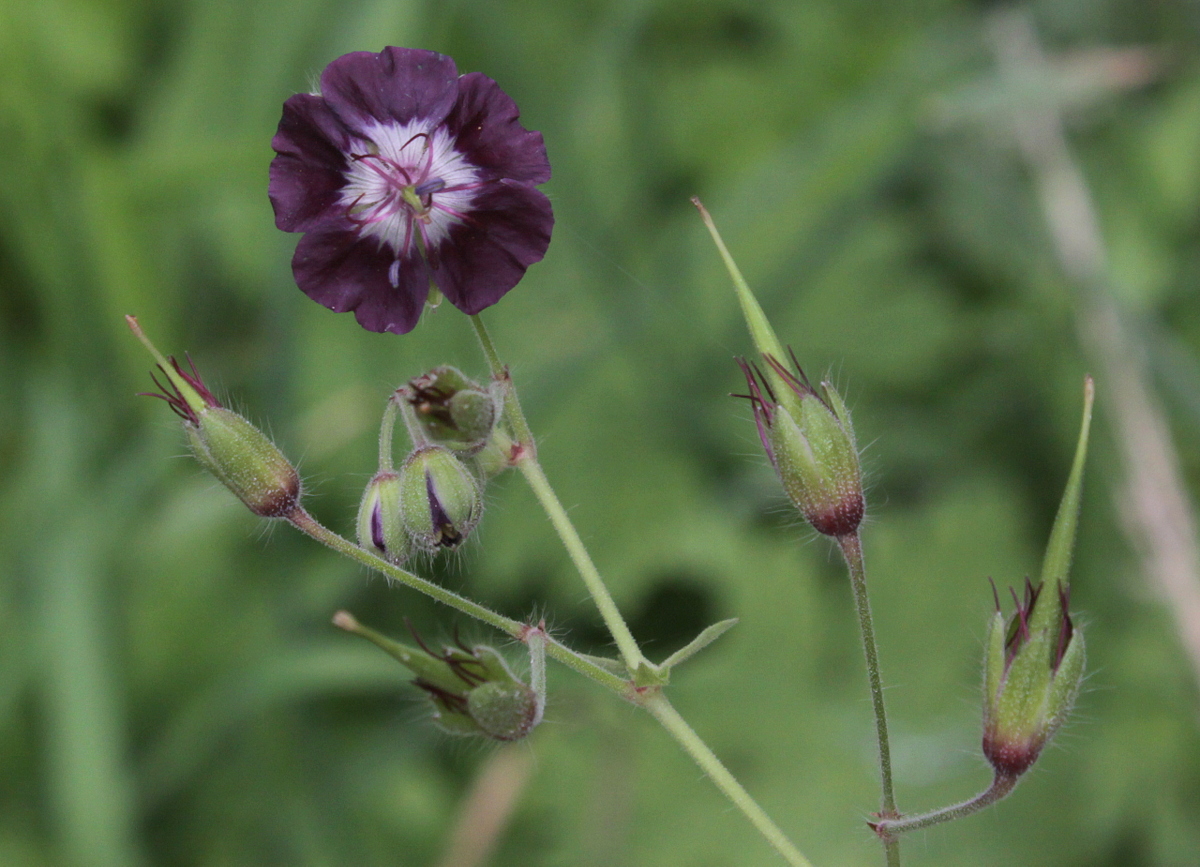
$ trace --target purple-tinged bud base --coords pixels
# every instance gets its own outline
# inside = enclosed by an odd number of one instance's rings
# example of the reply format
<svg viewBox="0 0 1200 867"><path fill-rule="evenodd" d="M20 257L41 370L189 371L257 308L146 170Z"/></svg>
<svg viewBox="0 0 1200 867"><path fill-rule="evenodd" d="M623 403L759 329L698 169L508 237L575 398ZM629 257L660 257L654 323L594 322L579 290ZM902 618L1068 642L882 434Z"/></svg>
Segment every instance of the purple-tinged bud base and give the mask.
<svg viewBox="0 0 1200 867"><path fill-rule="evenodd" d="M1019 777L1034 764L1046 742L1044 739L1032 739L1022 742L1010 742L996 733L985 731L982 743L982 749L985 757L996 773L1012 777Z"/></svg>
<svg viewBox="0 0 1200 867"><path fill-rule="evenodd" d="M856 532L864 516L865 504L857 458L852 442L843 432L837 419L815 398L811 398L813 406L803 405L802 423L796 422L790 413L781 406L775 408L773 422L768 430L775 466L785 492L812 527L824 535L840 537Z"/></svg>
<svg viewBox="0 0 1200 867"><path fill-rule="evenodd" d="M817 532L827 536L838 537L846 536L856 532L864 517L865 505L861 492L845 491L842 497L833 509L822 512L811 510L805 513L805 517Z"/></svg>
<svg viewBox="0 0 1200 867"><path fill-rule="evenodd" d="M1041 594L1027 582L1025 597L1008 623L999 611L993 614L984 666L984 710L982 750L997 774L1015 778L1026 772L1067 717L1077 697L1086 664L1086 654L1082 631L1073 628L1064 607L1058 609L1058 623L1048 628L1030 628L1031 614L1041 599L1049 598L1060 601L1056 594Z"/></svg>
<svg viewBox="0 0 1200 867"><path fill-rule="evenodd" d="M856 532L864 516L865 504L858 453L848 412L841 398L829 383L822 383L820 392L812 387L797 365L797 374L790 373L776 358L767 355L765 372L739 358L738 363L746 377L750 400L762 443L787 495L803 516L819 533L835 537L844 537Z"/></svg>

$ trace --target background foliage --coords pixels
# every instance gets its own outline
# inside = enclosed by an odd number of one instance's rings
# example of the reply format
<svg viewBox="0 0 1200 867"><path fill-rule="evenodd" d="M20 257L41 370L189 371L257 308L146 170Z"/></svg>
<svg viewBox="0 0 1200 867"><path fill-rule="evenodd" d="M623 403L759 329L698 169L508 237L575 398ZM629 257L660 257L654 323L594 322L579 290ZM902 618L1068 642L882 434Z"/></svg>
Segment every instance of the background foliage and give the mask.
<svg viewBox="0 0 1200 867"><path fill-rule="evenodd" d="M346 533L373 462L377 421L391 387L439 362L484 372L465 320L447 306L406 337L372 335L303 298L289 276L294 238L274 230L265 174L281 103L339 53L394 44L438 49L498 80L548 142L558 223L549 255L487 318L522 392L547 468L639 636L663 657L710 621L737 615L741 625L677 674L670 693L682 711L817 865L880 863L863 816L877 805L871 721L847 581L831 550L785 512L758 445L732 356L750 351L732 293L687 196L703 196L781 335L815 374L828 369L850 395L872 479L866 546L893 724L901 807L922 810L970 795L988 779L978 753L978 657L992 592L1034 571L1071 458L1086 362L1076 342L1073 306L1001 110L1007 99L984 35L988 6L959 0L697 0L382 0L237 3L230 0L0 0L0 793L0 863L14 867L168 865L434 865L465 790L494 750L438 735L390 662L327 624L339 606L396 635L407 615L428 635L449 636L455 617L338 559L284 527L264 527L192 463L164 406L140 397L149 363L121 321L132 311L163 348L189 351L202 371L301 462L316 516ZM1102 422L1089 469L1073 600L1086 619L1092 674L1076 718L1009 803L906 842L907 863L929 865L1185 865L1200 851L1198 695L1170 616L1129 551L1114 504L1117 449ZM1118 299L1144 334L1190 480L1197 482L1200 312L1200 8L1187 0L1048 0L1032 7L1048 52L1147 46L1159 60L1146 86L1116 93L1095 86L1071 102L1071 136L1100 207ZM777 859L653 722L562 669L553 670L548 721L523 748L532 773L494 865L773 865ZM497 480L476 541L431 569L443 581L517 617L543 612L572 644L603 652L603 632L559 545L517 477Z"/></svg>

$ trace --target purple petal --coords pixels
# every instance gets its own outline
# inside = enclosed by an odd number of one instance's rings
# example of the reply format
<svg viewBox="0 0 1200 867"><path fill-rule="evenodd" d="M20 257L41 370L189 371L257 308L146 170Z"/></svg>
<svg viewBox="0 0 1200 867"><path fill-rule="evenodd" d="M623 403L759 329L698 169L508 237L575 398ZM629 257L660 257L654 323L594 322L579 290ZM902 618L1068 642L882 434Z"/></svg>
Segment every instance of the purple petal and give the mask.
<svg viewBox="0 0 1200 867"><path fill-rule="evenodd" d="M458 99L445 121L445 126L456 138L456 147L474 165L484 170L484 179L508 178L537 185L549 180L551 172L542 134L525 129L519 122L519 110L514 101L491 79L480 73L470 73L459 78Z"/></svg>
<svg viewBox="0 0 1200 867"><path fill-rule="evenodd" d="M322 96L346 125L360 132L367 131L377 122L393 120L404 124L420 117L439 123L454 105L458 88L458 73L452 58L432 51L389 47L380 53L354 52L338 57L326 67L321 76Z"/></svg>
<svg viewBox="0 0 1200 867"><path fill-rule="evenodd" d="M353 310L360 325L370 331L404 334L416 326L429 290L429 271L424 261L415 256L400 262L398 269L394 269L395 255L375 238L362 238L352 231L324 231L305 234L298 244L293 260L293 273L298 286L308 296L336 312ZM393 269L398 285L392 285Z"/></svg>
<svg viewBox="0 0 1200 867"><path fill-rule="evenodd" d="M348 135L344 127L321 98L310 94L296 94L284 103L282 118L271 145L277 153L270 166L269 195L274 211L277 228L286 231L309 231L325 221L334 213L340 214L339 191L344 183L345 157Z"/></svg>
<svg viewBox="0 0 1200 867"><path fill-rule="evenodd" d="M468 222L455 226L437 250L438 266L433 272L434 282L450 302L465 313L473 314L495 303L517 283L530 265L542 259L548 246L554 219L550 203L546 196L532 187L509 181L499 181L484 187L472 202Z"/></svg>

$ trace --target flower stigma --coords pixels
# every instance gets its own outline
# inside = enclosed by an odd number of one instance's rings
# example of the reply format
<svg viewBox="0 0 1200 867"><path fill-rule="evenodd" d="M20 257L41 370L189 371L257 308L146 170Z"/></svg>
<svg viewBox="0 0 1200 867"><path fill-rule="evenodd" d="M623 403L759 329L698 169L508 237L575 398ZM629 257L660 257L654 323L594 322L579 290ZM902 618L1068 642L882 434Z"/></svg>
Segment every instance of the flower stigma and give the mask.
<svg viewBox="0 0 1200 867"><path fill-rule="evenodd" d="M369 137L362 142L363 151L350 153L341 200L350 218L366 236L375 237L392 249L395 257L387 277L394 288L399 286L401 261L409 255L414 244L433 267L437 268L436 251L455 222L466 222L475 191L481 186L476 169L454 148L452 137L443 130L425 131L423 121L404 123L375 123L368 132Z"/></svg>

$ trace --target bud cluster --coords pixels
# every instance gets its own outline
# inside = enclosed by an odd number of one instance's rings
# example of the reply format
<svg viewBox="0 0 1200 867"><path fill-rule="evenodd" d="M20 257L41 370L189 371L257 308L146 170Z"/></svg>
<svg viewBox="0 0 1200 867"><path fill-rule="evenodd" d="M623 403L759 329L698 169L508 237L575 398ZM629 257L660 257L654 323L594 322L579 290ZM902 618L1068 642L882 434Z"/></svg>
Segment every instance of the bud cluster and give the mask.
<svg viewBox="0 0 1200 867"><path fill-rule="evenodd" d="M511 449L511 442L497 427L503 393L495 383L485 388L470 380L454 367L442 366L409 381L392 395L381 435L380 469L368 484L360 504L357 525L360 546L398 565L415 550L431 554L458 547L476 526L483 512L483 482L510 464L496 450ZM392 469L391 438L394 416L399 411L414 446L398 470Z"/></svg>
<svg viewBox="0 0 1200 867"><path fill-rule="evenodd" d="M466 646L460 639L436 652L413 631L418 648L400 644L362 625L349 612L341 611L334 618L334 624L375 644L416 675L413 684L423 690L433 705L433 722L444 732L455 735L478 735L500 741L519 740L529 734L541 721L545 705L544 684L537 674L544 669L544 627L529 627L525 639L530 649L532 685L527 685L516 677L498 651L487 645Z"/></svg>

